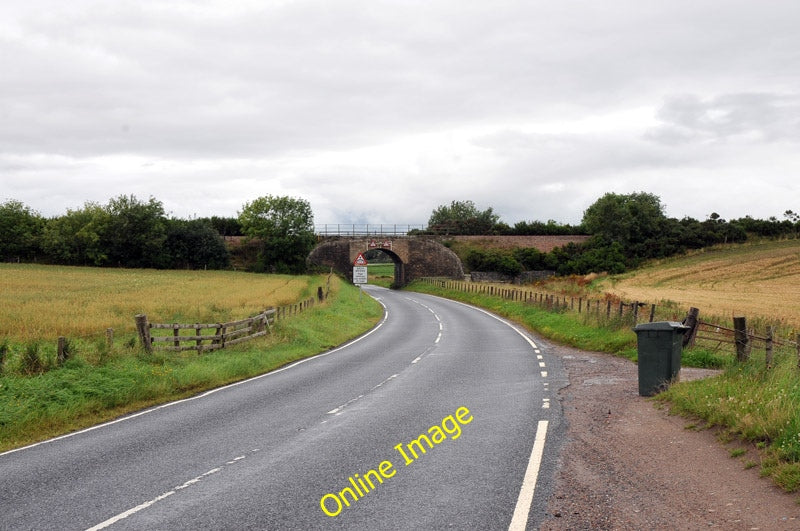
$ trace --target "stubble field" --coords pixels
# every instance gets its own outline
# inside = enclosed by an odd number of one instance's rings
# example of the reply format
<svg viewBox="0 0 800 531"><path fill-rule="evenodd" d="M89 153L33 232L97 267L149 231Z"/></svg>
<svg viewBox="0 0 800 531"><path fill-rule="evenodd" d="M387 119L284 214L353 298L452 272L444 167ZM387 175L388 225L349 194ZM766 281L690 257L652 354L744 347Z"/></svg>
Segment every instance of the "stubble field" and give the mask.
<svg viewBox="0 0 800 531"><path fill-rule="evenodd" d="M686 307L694 306L701 310L701 318L714 316L729 320L735 315L777 322L800 329L800 239L718 247L656 263L631 273L605 279L600 289L625 299L651 302L672 301Z"/></svg>

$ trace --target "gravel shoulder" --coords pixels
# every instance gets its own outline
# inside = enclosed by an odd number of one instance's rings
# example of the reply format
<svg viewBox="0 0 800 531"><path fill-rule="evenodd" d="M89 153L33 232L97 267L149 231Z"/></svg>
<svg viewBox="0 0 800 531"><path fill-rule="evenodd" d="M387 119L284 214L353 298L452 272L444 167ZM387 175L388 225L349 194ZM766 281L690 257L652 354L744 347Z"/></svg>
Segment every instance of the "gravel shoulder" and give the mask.
<svg viewBox="0 0 800 531"><path fill-rule="evenodd" d="M637 365L628 360L601 353L587 352L552 344L550 351L561 358L571 383L558 393L568 424L566 442L561 451L559 471L548 507L549 516L539 529L546 530L621 529L704 529L708 528L762 530L800 529L800 508L798 496L784 493L768 479L759 478L759 465L748 468L746 463L760 463L755 448L744 446L746 454L731 458L731 450L740 443L722 444L714 430L689 429L692 420L672 415L658 403L638 395ZM683 380L713 376L713 371L683 368L680 375Z"/></svg>

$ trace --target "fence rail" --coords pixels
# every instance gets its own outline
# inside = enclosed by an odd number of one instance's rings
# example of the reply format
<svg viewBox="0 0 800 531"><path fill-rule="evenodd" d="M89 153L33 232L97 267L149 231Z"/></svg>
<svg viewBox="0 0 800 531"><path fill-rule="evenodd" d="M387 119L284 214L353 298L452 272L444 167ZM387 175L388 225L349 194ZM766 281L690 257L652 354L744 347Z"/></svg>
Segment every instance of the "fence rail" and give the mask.
<svg viewBox="0 0 800 531"><path fill-rule="evenodd" d="M302 312L314 305L316 299L312 297L295 304L282 306L277 308L269 308L255 316L244 319L222 323L194 323L190 324L172 323L150 323L144 314L137 315L135 319L140 341L147 353L152 353L154 349L176 352L195 350L199 353L220 349L263 336L271 332L272 327L276 321ZM152 330L173 330L171 335L152 334ZM321 287L317 297L322 300L324 296Z"/></svg>

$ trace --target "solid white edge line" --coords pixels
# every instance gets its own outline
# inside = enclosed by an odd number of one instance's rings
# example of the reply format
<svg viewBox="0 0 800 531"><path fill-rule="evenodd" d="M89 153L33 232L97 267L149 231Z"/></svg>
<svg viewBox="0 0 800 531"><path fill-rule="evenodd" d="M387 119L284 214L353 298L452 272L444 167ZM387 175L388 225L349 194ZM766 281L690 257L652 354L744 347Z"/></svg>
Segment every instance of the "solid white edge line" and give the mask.
<svg viewBox="0 0 800 531"><path fill-rule="evenodd" d="M204 398L214 393L274 375L292 368L303 363L324 357L344 349L362 340L371 335L384 325L388 318L388 311L382 301L375 299L384 307L384 315L381 321L369 331L358 337L331 350L326 351L310 357L299 360L288 365L266 373L204 392L195 396L159 405L155 407L124 416L120 418L56 437L0 453L0 457L64 439L133 419L143 415L149 414L168 407Z"/></svg>
<svg viewBox="0 0 800 531"><path fill-rule="evenodd" d="M531 454L513 515L511 522L508 529L511 531L526 530L527 522L532 503L539 472L541 466L546 437L548 426L548 420L539 420L535 438Z"/></svg>

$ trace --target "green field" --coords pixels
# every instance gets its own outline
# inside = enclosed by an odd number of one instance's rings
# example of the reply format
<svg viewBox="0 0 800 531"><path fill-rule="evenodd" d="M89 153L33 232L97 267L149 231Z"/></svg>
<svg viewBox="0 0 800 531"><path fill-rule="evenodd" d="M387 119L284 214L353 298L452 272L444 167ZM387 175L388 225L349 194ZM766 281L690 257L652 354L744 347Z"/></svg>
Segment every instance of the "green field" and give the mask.
<svg viewBox="0 0 800 531"><path fill-rule="evenodd" d="M385 287L390 287L394 281L394 277L395 267L393 263L376 263L368 265L368 277L369 283Z"/></svg>

